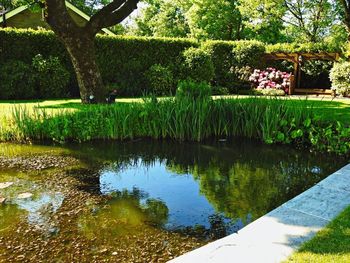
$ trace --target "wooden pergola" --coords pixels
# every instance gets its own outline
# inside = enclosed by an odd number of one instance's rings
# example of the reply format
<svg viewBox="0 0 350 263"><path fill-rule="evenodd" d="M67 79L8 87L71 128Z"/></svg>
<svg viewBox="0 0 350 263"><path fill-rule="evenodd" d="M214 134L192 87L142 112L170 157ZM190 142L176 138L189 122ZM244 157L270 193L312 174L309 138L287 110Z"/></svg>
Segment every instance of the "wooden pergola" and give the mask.
<svg viewBox="0 0 350 263"><path fill-rule="evenodd" d="M331 95L332 91L328 89L317 88L313 89L307 89L300 87L301 79L301 65L304 61L311 60L319 60L338 61L340 56L339 53L330 53L326 52L318 53L305 53L303 52L297 53L275 52L277 53L272 53L265 55L265 60L284 60L289 61L293 63L293 74L291 77L291 86L289 90L289 95L298 93L317 94L327 94Z"/></svg>

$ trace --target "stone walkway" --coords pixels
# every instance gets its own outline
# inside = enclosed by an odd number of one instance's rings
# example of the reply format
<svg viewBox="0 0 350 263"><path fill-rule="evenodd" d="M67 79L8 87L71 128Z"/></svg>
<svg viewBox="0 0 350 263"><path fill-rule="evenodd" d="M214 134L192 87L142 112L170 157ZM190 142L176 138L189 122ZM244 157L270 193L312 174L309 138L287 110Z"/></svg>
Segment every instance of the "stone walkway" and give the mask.
<svg viewBox="0 0 350 263"><path fill-rule="evenodd" d="M246 263L259 262L267 263L274 262L280 262L286 259L304 242L312 238L318 230L324 227L343 210L350 205L350 164L331 175L313 187L279 207L245 227L236 234L233 234L204 246L191 252L185 254L168 262L175 263L204 263L208 262L213 263L242 262Z"/></svg>

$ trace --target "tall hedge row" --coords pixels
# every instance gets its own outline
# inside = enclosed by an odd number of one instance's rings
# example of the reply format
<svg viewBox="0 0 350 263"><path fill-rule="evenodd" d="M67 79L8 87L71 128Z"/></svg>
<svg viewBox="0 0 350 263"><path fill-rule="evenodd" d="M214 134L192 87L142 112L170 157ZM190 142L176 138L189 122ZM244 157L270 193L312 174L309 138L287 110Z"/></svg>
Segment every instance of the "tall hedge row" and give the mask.
<svg viewBox="0 0 350 263"><path fill-rule="evenodd" d="M121 96L138 96L153 90L147 77L151 75L154 81L162 77L153 74L164 73L162 69L147 75L152 68L164 69L168 71L172 79L170 83L176 84L178 80L185 79L190 76L189 72L188 61L195 58L196 64L205 62L208 74L200 72L202 76L211 74L212 68L209 64L213 63L214 75L211 85L228 88L232 92L245 86L250 86L246 80L252 68L264 67L262 57L266 52L287 51L291 52L308 50L313 51L331 51L328 47L317 45L302 46L293 44L282 44L269 46L257 41L210 41L199 43L194 40L187 39L153 38L97 36L96 40L97 60L100 68L104 83L118 89ZM69 83L61 96L78 96L78 90L74 72L68 55L64 47L52 32L44 31L9 29L0 29L0 68L9 63L16 61L24 62L29 68L34 58L40 53L44 60L57 59L69 73ZM18 89L18 92L13 92L15 98L21 98L21 87L14 85L12 89ZM203 50L200 52L185 52L191 48L197 48ZM51 94L38 94L34 92L35 96L42 97L50 97ZM202 66L197 66L197 70L202 70ZM203 54L203 58L197 57ZM208 62L208 55L211 60ZM11 83L18 83L11 80ZM0 80L0 90L2 85Z"/></svg>
<svg viewBox="0 0 350 263"><path fill-rule="evenodd" d="M178 75L181 70L181 55L183 51L190 47L197 47L198 45L195 41L184 39L139 38L133 37L121 37L97 36L96 40L97 60L100 68L104 83L108 85L112 84L119 89L121 95L134 96L140 95L147 90L147 81L144 73L155 64L160 64L170 68L174 73L174 75ZM70 73L71 78L70 85L70 92L72 96L77 96L77 86L73 69L68 55L64 47L52 32L48 31L22 30L14 29L0 30L0 65L12 60L18 60L30 64L36 55L40 54L44 57L58 57L61 62Z"/></svg>

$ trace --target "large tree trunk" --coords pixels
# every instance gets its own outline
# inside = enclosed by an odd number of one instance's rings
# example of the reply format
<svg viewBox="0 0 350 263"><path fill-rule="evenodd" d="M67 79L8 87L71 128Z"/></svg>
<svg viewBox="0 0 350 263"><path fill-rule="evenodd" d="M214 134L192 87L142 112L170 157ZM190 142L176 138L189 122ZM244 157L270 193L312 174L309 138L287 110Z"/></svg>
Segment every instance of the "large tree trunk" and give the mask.
<svg viewBox="0 0 350 263"><path fill-rule="evenodd" d="M107 28L123 21L133 10L137 8L137 4L140 0L113 0L108 4L104 6L90 18L90 20L82 27L76 24L68 12L65 4L65 0L45 0L45 19L52 29L64 44L71 58L77 78L81 97L83 103L87 103L91 102L98 103L105 103L105 92L100 72L95 57L94 36L103 28Z"/></svg>
<svg viewBox="0 0 350 263"><path fill-rule="evenodd" d="M101 76L96 60L95 55L94 36L90 36L86 34L81 33L80 35L73 38L65 39L63 41L67 49L72 61L75 71L77 78L80 91L81 98L83 103L95 102L98 103L105 103L105 91L102 80ZM94 98L91 102L90 97L91 95Z"/></svg>

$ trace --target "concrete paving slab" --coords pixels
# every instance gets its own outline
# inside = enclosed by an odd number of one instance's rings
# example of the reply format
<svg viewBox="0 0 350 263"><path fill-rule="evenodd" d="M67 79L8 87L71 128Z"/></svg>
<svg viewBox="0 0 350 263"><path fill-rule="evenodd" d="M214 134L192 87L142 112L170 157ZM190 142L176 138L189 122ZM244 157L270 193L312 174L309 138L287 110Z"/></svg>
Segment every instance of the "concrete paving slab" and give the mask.
<svg viewBox="0 0 350 263"><path fill-rule="evenodd" d="M296 211L291 210L286 207L279 207L263 217L257 220L237 233L209 244L182 256L170 261L172 263L218 262L216 263L233 262L278 262L286 258L297 247L306 240L310 239L316 232L326 225L329 221Z"/></svg>
<svg viewBox="0 0 350 263"><path fill-rule="evenodd" d="M350 164L330 176L315 186L296 197L262 217L247 226L235 234L230 235L169 261L171 263L208 263L245 262L249 263L254 262L274 263L283 261L289 256L304 242L310 239L345 208L350 204Z"/></svg>
<svg viewBox="0 0 350 263"><path fill-rule="evenodd" d="M316 185L283 205L291 209L304 213L328 220L331 220L335 217L350 204L350 192L347 192L336 189L331 188L327 188L320 185Z"/></svg>
<svg viewBox="0 0 350 263"><path fill-rule="evenodd" d="M350 170L344 170L341 172L337 172L331 175L319 183L318 185L327 188L336 189L341 191L350 192Z"/></svg>

